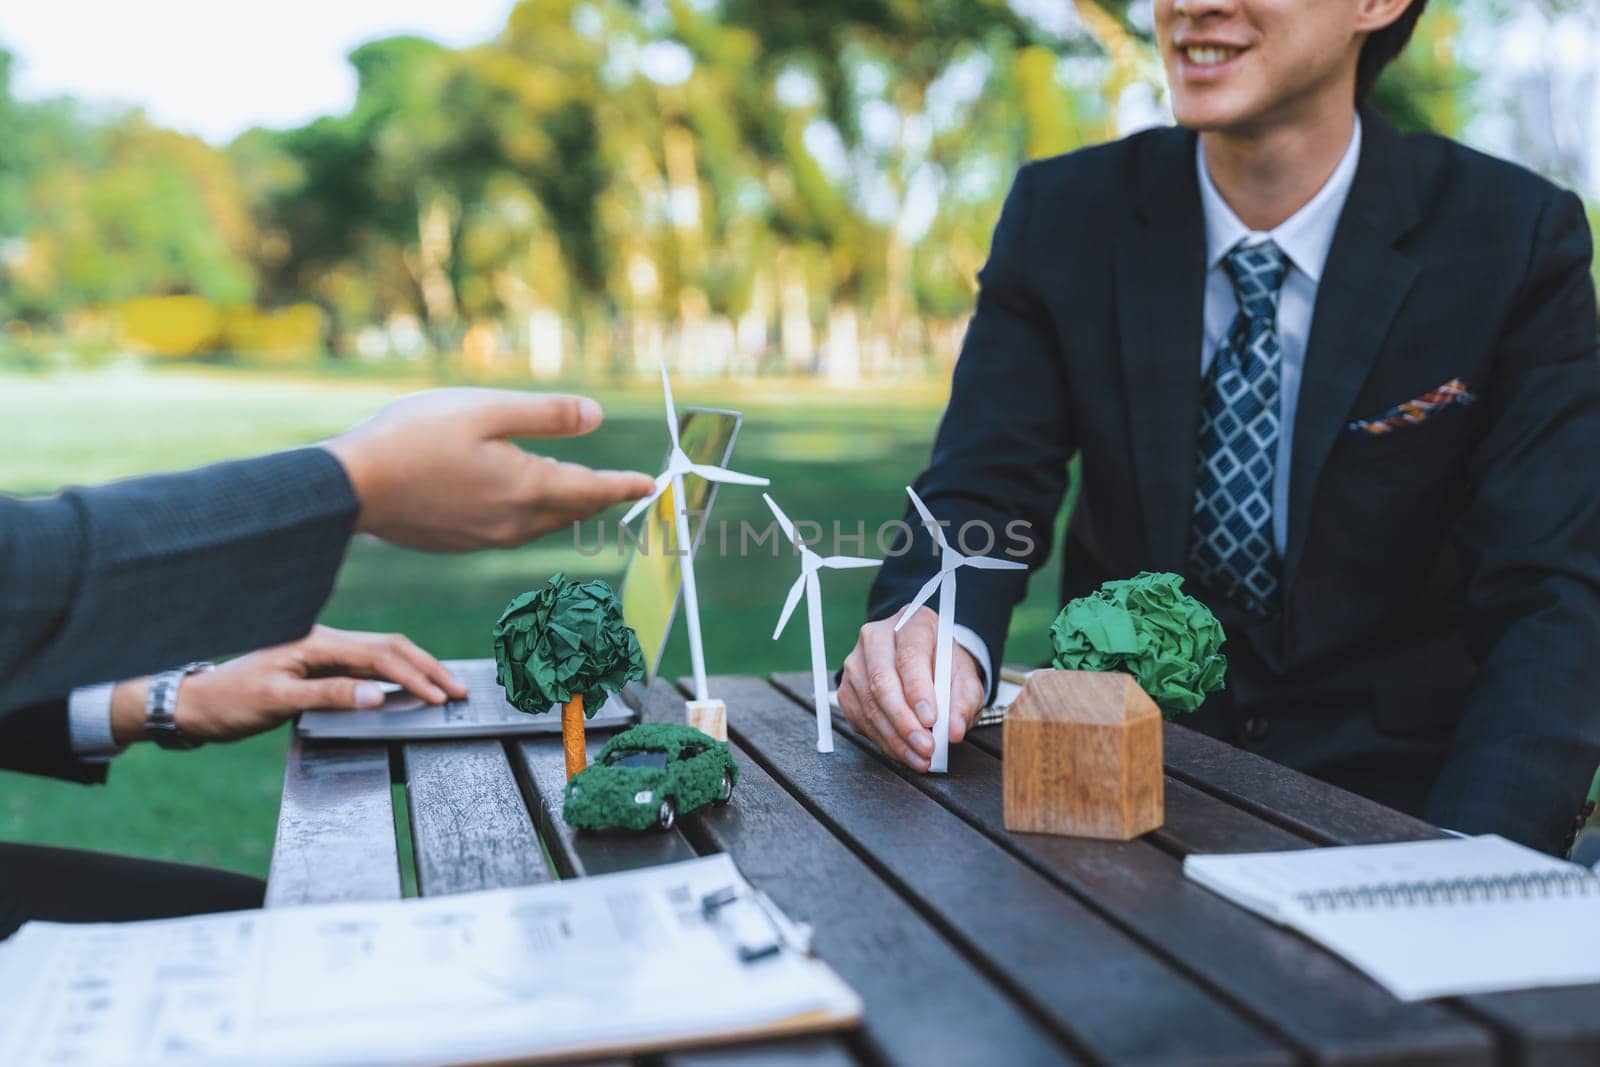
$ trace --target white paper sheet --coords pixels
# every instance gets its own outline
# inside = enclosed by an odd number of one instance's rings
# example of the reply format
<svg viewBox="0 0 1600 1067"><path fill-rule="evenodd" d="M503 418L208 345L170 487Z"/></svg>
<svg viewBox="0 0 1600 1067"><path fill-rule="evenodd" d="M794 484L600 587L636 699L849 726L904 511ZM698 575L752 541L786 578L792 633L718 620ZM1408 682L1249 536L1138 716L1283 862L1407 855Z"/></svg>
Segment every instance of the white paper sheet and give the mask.
<svg viewBox="0 0 1600 1067"><path fill-rule="evenodd" d="M837 1018L859 1016L859 1001L828 969L791 946L745 963L735 932L767 913L725 855L624 874L440 898L243 912L139 923L82 925L31 923L0 947L0 1063L13 1067L90 1063L99 1067L187 1065L429 1065L559 1056L581 1049L632 1048L774 1025L816 1011ZM741 922L704 919L701 900L728 886L740 895L729 916L745 912Z"/></svg>

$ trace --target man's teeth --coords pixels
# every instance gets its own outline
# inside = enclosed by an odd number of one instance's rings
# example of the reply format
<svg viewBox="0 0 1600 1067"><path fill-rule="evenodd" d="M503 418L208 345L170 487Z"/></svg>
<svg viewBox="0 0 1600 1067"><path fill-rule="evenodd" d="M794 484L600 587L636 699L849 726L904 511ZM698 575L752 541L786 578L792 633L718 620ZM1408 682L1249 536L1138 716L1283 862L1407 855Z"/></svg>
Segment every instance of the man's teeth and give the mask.
<svg viewBox="0 0 1600 1067"><path fill-rule="evenodd" d="M1190 62L1200 65L1214 65L1222 63L1232 58L1239 53L1239 49L1213 47L1191 47L1184 50Z"/></svg>

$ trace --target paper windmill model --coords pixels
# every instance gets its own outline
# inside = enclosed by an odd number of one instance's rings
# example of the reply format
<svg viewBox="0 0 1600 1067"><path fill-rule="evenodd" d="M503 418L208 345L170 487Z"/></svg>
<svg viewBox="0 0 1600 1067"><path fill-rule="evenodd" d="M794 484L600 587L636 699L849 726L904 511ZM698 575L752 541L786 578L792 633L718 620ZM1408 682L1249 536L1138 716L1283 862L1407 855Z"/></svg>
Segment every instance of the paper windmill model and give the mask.
<svg viewBox="0 0 1600 1067"><path fill-rule="evenodd" d="M526 713L547 713L553 705L562 704L563 744L569 780L586 766L584 718L595 714L612 694L644 676L642 652L635 632L623 623L620 603L605 581L572 582L559 572L543 587L514 597L494 626L493 641L498 680L510 704Z"/></svg>
<svg viewBox="0 0 1600 1067"><path fill-rule="evenodd" d="M629 523L670 490L676 544L679 551L684 609L688 629L695 698L686 705L688 723L720 741L727 740L725 704L711 698L707 687L692 547L683 481L685 474L693 474L712 482L759 486L769 485L768 479L748 475L711 465L693 463L681 447L678 434L678 422L667 372L663 366L662 377L668 430L671 448L666 469L657 477L653 493L635 504L623 518L624 524Z"/></svg>
<svg viewBox="0 0 1600 1067"><path fill-rule="evenodd" d="M807 604L814 703L817 719L817 750L822 753L832 753L831 709L827 679L820 587L818 572L822 569L848 569L881 566L881 560L843 556L821 557L799 538L794 525L768 493L762 496L788 539L801 556L801 573L790 588L773 636L774 641L781 635L803 595Z"/></svg>
<svg viewBox="0 0 1600 1067"><path fill-rule="evenodd" d="M940 571L923 586L909 605L903 610L894 630L898 632L919 608L937 593L939 598L937 635L935 649L936 720L933 732L935 748L930 760L930 772L945 773L948 769L948 758L954 623L956 596L956 571L963 567L982 569L1027 569L1023 563L981 556L966 556L951 546L925 504L913 489L907 487L907 492L916 510L937 541L940 551Z"/></svg>

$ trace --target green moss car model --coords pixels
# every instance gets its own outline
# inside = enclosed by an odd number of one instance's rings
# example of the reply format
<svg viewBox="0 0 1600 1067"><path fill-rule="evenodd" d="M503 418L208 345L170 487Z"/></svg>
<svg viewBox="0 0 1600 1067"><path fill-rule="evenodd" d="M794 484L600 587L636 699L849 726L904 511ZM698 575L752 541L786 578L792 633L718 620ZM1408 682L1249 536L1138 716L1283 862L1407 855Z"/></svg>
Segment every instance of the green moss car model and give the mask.
<svg viewBox="0 0 1600 1067"><path fill-rule="evenodd" d="M669 829L681 814L688 814L707 804L723 804L729 801L739 773L728 745L684 724L643 723L617 735L604 746L594 763L569 780L564 796L563 816L569 825L585 829Z"/></svg>

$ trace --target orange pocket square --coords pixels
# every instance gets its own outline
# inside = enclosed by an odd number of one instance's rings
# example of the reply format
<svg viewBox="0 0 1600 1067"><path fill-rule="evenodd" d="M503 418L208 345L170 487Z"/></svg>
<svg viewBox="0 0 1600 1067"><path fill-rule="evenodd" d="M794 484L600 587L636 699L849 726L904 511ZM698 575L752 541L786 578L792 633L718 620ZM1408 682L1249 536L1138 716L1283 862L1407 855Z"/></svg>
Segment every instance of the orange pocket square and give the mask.
<svg viewBox="0 0 1600 1067"><path fill-rule="evenodd" d="M1356 420L1347 424L1346 431L1380 435L1387 434L1399 429L1424 423L1436 413L1449 407L1474 403L1476 397L1461 379L1452 379L1437 388L1409 401L1400 404L1374 419Z"/></svg>

